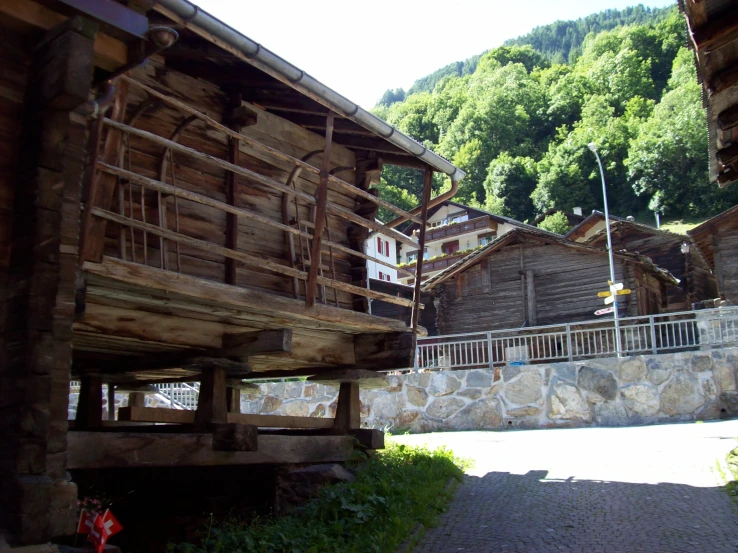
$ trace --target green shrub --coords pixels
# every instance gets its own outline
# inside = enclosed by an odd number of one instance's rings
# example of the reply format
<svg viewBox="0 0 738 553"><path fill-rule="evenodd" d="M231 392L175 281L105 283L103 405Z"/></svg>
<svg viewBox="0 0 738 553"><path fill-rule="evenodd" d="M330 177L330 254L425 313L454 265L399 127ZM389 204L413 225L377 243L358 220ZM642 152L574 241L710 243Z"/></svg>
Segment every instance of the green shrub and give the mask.
<svg viewBox="0 0 738 553"><path fill-rule="evenodd" d="M447 449L430 450L420 447L390 444L386 449L359 464L354 482L326 487L307 505L284 517L252 521L248 524L237 520L225 521L205 530L200 544L182 544L170 547L170 552L189 553L391 553L408 537L417 523L432 526L453 496L447 482L461 477L463 463Z"/></svg>

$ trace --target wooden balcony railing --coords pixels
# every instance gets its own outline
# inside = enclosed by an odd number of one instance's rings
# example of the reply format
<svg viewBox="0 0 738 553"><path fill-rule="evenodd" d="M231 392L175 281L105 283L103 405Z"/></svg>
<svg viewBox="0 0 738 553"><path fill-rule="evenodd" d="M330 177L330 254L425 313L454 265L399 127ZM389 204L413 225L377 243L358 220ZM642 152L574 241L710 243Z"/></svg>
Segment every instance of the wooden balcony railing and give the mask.
<svg viewBox="0 0 738 553"><path fill-rule="evenodd" d="M457 236L476 231L480 233L487 229L497 229L497 223L488 216L484 216L462 222L448 225L442 227L432 228L427 230L426 239L426 244L432 242L446 239L452 237Z"/></svg>

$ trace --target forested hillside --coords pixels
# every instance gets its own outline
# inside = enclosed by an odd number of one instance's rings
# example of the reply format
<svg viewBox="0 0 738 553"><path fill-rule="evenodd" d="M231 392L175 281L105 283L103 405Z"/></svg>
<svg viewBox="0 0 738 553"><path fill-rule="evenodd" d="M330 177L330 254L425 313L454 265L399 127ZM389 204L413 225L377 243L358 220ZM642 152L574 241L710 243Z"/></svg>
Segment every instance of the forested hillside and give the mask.
<svg viewBox="0 0 738 553"><path fill-rule="evenodd" d="M552 207L566 211L577 205L586 211L601 207L601 183L596 161L586 144L595 141L605 167L612 212L622 215L641 215L654 210L671 217L711 215L738 202L738 186L722 190L708 181L706 122L691 52L687 49L685 21L676 9L647 11L635 7L623 16L648 21L589 34L578 47L579 34L613 19L597 14L567 25L559 23L537 29L509 45L485 52L467 75L450 74L440 79L430 90L417 92L389 105L377 105L375 113L468 171L455 199L525 221ZM407 208L417 204L423 178L415 170L387 167L380 191L383 197ZM543 52L520 42L531 41ZM575 56L563 54L581 48ZM556 63L571 58L571 63Z"/></svg>

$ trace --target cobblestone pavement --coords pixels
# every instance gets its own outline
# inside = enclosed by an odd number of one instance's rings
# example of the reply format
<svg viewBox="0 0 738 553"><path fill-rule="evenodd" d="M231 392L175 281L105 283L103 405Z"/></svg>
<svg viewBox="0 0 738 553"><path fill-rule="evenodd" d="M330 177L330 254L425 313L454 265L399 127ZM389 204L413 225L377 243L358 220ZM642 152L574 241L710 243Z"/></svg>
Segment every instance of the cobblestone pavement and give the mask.
<svg viewBox="0 0 738 553"><path fill-rule="evenodd" d="M497 432L437 433L393 438L406 443L426 443L432 447L447 445L458 455L473 459L475 465L465 477L448 512L441 516L438 526L428 530L413 553L477 552L482 553L682 553L738 553L738 507L722 488L716 461L737 445L738 420L630 428L598 428Z"/></svg>

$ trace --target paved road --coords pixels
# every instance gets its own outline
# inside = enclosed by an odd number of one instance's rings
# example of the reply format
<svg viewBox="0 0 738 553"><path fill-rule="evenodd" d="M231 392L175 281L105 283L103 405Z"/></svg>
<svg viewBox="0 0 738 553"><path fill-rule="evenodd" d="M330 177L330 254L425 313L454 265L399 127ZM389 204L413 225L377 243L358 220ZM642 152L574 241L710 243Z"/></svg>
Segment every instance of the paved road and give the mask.
<svg viewBox="0 0 738 553"><path fill-rule="evenodd" d="M738 507L721 487L716 461L737 445L738 421L704 423L628 428L600 428L523 431L438 433L395 438L403 442L450 446L457 454L475 460L449 511L442 516L438 527L428 530L413 553L444 553L464 551L478 553L682 553L738 553Z"/></svg>

